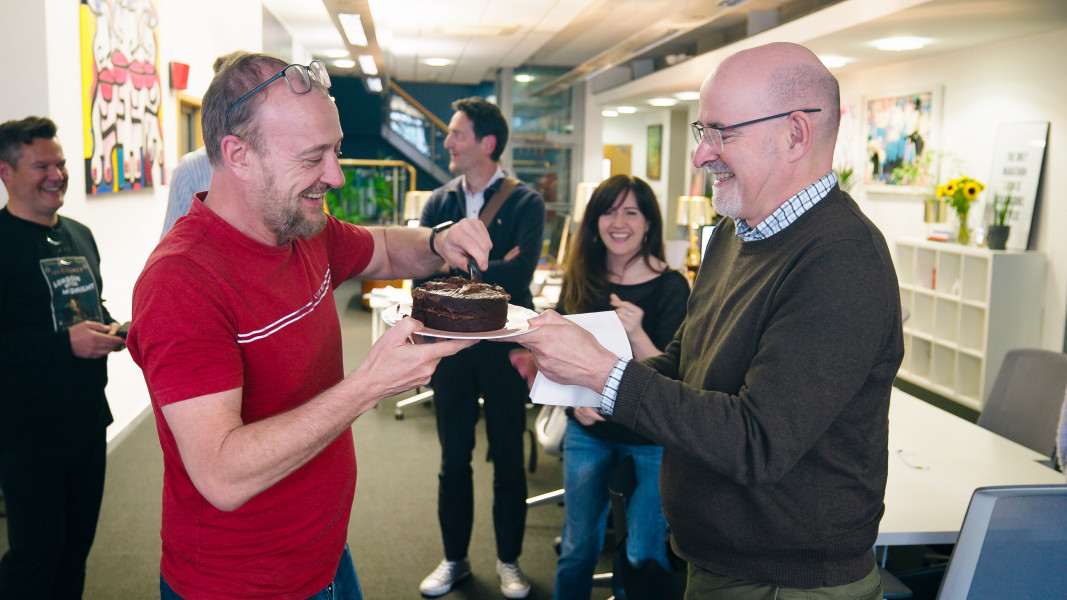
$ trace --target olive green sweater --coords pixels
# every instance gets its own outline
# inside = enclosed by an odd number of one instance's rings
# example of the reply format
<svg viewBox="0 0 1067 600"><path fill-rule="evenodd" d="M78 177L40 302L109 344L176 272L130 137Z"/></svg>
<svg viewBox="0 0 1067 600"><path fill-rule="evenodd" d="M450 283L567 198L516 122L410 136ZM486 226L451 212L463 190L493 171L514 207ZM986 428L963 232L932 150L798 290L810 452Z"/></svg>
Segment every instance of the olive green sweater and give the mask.
<svg viewBox="0 0 1067 600"><path fill-rule="evenodd" d="M703 568L745 580L798 588L844 585L861 579L875 566L872 550L882 513L887 469L888 410L891 385L903 356L900 300L894 268L883 236L848 196L836 188L784 230L765 240L742 243L736 236L734 222L725 218L712 236L689 302L687 317L664 355L628 365L620 384L612 419L664 446L660 491L676 554Z"/></svg>

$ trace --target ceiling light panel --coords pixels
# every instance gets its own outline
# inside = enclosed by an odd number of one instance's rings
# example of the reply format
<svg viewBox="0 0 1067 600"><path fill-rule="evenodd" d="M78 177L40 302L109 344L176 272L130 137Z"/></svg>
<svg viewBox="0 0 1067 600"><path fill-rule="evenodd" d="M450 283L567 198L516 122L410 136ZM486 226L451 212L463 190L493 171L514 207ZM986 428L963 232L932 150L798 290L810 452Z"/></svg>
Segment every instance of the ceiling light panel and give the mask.
<svg viewBox="0 0 1067 600"><path fill-rule="evenodd" d="M368 45L368 41L362 23L361 15L349 13L339 13L338 18L349 43L356 46L364 47Z"/></svg>
<svg viewBox="0 0 1067 600"><path fill-rule="evenodd" d="M358 59L362 72L366 75L378 75L378 70L374 57L370 55L359 55Z"/></svg>
<svg viewBox="0 0 1067 600"><path fill-rule="evenodd" d="M881 50L888 51L899 51L916 50L924 47L932 41L926 38L901 36L903 37L893 37L880 39L870 43L875 47Z"/></svg>

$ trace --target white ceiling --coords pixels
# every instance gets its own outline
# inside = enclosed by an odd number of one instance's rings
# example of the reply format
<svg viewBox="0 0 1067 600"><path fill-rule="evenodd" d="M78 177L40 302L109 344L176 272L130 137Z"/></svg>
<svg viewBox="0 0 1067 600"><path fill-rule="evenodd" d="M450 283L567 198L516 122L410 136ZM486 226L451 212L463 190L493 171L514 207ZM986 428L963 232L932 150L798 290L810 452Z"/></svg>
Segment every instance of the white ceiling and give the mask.
<svg viewBox="0 0 1067 600"><path fill-rule="evenodd" d="M393 80L471 84L493 79L497 69L533 65L576 67L574 79L601 66L617 64L651 42L714 20L710 26L742 22L744 11L785 6L826 6L815 16L803 17L762 34L762 38L779 36L804 43L818 53L846 56L852 60L842 71L898 60L906 55L873 49L868 42L894 34L929 38L932 45L907 55L918 57L1067 27L1067 0L773 0L751 0L735 8L722 8L719 0L264 0L265 5L308 52L315 55L347 47L332 19L331 12L368 11L373 15L373 33L383 51L377 58ZM598 103L638 103L650 97L696 89L709 68L699 57L597 96ZM428 67L423 60L438 57L453 61L447 67Z"/></svg>

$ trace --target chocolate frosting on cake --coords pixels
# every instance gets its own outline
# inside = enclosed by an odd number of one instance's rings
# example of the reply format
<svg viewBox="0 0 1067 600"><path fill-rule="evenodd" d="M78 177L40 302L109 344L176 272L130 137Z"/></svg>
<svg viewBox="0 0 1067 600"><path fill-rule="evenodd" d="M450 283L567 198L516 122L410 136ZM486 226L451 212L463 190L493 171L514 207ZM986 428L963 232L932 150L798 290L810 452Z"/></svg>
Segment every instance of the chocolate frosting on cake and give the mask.
<svg viewBox="0 0 1067 600"><path fill-rule="evenodd" d="M412 317L423 322L426 327L443 331L464 332L476 332L491 331L503 328L507 321L509 294L499 286L470 280L460 277L450 277L426 282L412 291L413 302Z"/></svg>

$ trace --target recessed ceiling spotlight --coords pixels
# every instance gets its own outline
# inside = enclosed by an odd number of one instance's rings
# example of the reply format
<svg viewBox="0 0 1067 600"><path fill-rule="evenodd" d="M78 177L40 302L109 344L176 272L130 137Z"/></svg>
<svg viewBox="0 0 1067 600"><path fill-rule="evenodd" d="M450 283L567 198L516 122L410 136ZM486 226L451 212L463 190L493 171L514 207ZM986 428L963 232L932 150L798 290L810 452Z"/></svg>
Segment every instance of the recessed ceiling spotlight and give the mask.
<svg viewBox="0 0 1067 600"><path fill-rule="evenodd" d="M428 58L423 63L427 65L433 67L442 67L450 65L453 62L449 59L445 58Z"/></svg>
<svg viewBox="0 0 1067 600"><path fill-rule="evenodd" d="M699 92L691 91L676 93L675 97L682 101L686 101L699 100L700 95Z"/></svg>
<svg viewBox="0 0 1067 600"><path fill-rule="evenodd" d="M347 49L330 49L323 52L322 51L322 55L331 58L341 58L348 57L350 54Z"/></svg>
<svg viewBox="0 0 1067 600"><path fill-rule="evenodd" d="M605 109L604 111L603 109L601 115L604 117L615 117L619 116L619 112L615 111L616 110Z"/></svg>
<svg viewBox="0 0 1067 600"><path fill-rule="evenodd" d="M931 42L929 39L916 37L892 37L878 40L870 43L875 47L881 50L888 51L899 51L914 50L922 48Z"/></svg>
<svg viewBox="0 0 1067 600"><path fill-rule="evenodd" d="M648 100L648 104L658 107L667 107L674 106L678 101L673 98L655 98Z"/></svg>
<svg viewBox="0 0 1067 600"><path fill-rule="evenodd" d="M817 56L827 69L840 68L851 62L851 59L842 56L826 55Z"/></svg>
<svg viewBox="0 0 1067 600"><path fill-rule="evenodd" d="M631 106L618 106L617 109L618 113L623 114L632 114L636 112L638 108Z"/></svg>
<svg viewBox="0 0 1067 600"><path fill-rule="evenodd" d="M355 66L355 61L348 59L339 59L332 61L333 65L339 68L345 69L349 69Z"/></svg>
<svg viewBox="0 0 1067 600"><path fill-rule="evenodd" d="M521 83L528 83L533 81L534 77L529 74L518 74L514 76L514 81Z"/></svg>

